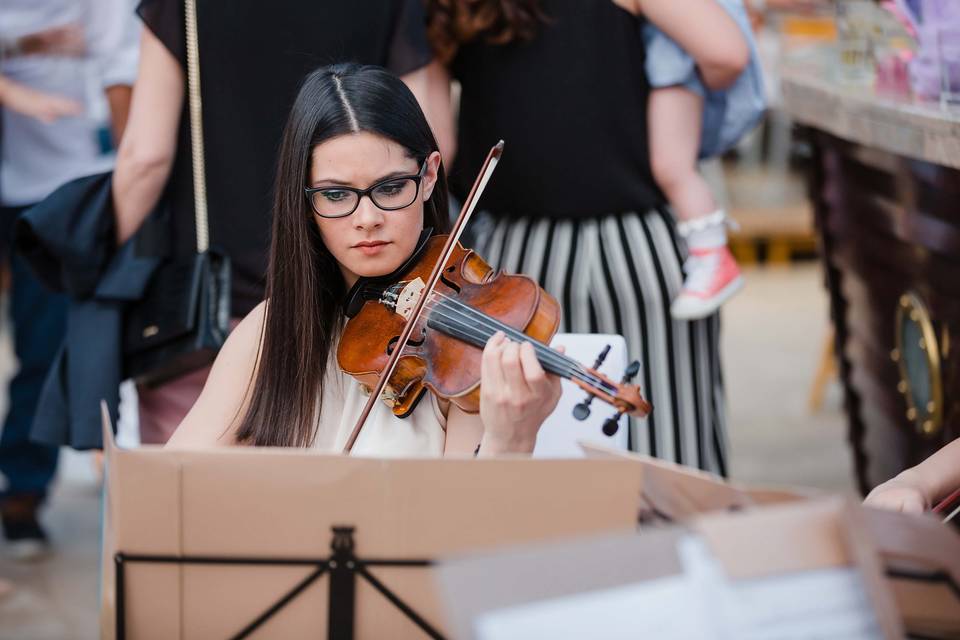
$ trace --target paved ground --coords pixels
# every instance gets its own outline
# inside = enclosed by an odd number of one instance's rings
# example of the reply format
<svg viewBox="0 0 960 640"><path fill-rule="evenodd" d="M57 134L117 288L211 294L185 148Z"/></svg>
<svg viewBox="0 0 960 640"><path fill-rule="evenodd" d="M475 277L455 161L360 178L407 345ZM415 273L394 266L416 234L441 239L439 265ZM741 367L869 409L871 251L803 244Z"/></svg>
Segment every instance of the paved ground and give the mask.
<svg viewBox="0 0 960 640"><path fill-rule="evenodd" d="M806 265L752 270L747 275L747 285L743 292L728 304L723 317L723 356L728 391L732 476L743 481L797 484L839 491L854 492L852 461L845 439L845 421L841 408L841 389L835 379L827 388L822 411L815 414L808 409L808 397L829 327L826 292L821 285L819 264L811 263Z"/></svg>
<svg viewBox="0 0 960 640"><path fill-rule="evenodd" d="M749 270L746 290L728 305L724 314L724 352L729 392L733 476L746 482L791 483L852 492L851 471L836 386L828 391L825 411L813 416L807 410L808 393L827 329L826 299L816 264L793 267ZM0 600L0 640L77 640L96 637L100 492L89 457L66 451L58 484L44 518L55 542L56 552L46 561L28 566L0 558L0 576L16 583L16 591ZM0 345L0 369L10 371L12 360L5 342Z"/></svg>

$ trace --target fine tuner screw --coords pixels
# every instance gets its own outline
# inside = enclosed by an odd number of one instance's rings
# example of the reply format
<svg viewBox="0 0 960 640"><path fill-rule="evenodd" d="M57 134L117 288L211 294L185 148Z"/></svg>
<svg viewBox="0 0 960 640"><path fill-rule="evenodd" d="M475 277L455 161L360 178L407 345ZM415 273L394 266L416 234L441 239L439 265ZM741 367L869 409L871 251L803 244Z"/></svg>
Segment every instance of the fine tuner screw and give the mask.
<svg viewBox="0 0 960 640"><path fill-rule="evenodd" d="M616 434L619 428L619 418L623 415L624 411L618 411L617 413L606 420L602 427L602 431L606 436L611 437ZM629 383L640 371L640 361L634 361L627 366L620 384Z"/></svg>
<svg viewBox="0 0 960 640"><path fill-rule="evenodd" d="M595 397L589 394L586 399L574 407L573 414L576 420L581 421L585 420L591 414L590 404ZM597 371L607 356L611 348L611 347L608 343L598 356L592 368Z"/></svg>

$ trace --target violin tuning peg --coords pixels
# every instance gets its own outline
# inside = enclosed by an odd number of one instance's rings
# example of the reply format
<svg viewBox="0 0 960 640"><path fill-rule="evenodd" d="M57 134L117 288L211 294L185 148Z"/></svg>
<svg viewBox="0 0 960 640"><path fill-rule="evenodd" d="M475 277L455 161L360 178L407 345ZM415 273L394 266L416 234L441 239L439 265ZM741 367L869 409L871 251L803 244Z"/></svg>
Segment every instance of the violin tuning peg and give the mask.
<svg viewBox="0 0 960 640"><path fill-rule="evenodd" d="M575 406L573 410L573 416L579 421L585 420L591 414L590 405L594 398L592 395L588 395L585 400Z"/></svg>
<svg viewBox="0 0 960 640"><path fill-rule="evenodd" d="M591 410L589 406L589 402L585 401L575 405L573 409L573 416L576 420L580 421L584 421L589 417ZM592 396L589 398L592 399Z"/></svg>
<svg viewBox="0 0 960 640"><path fill-rule="evenodd" d="M608 344L604 348L600 353L594 363L593 368L594 370L598 370L605 360L612 346Z"/></svg>
<svg viewBox="0 0 960 640"><path fill-rule="evenodd" d="M624 383L628 382L634 378L639 372L641 366L639 361L635 360L629 364L625 371L621 382Z"/></svg>
<svg viewBox="0 0 960 640"><path fill-rule="evenodd" d="M610 437L616 434L619 428L619 420L623 412L619 412L613 416L612 416L605 421L602 427L602 431L606 436Z"/></svg>

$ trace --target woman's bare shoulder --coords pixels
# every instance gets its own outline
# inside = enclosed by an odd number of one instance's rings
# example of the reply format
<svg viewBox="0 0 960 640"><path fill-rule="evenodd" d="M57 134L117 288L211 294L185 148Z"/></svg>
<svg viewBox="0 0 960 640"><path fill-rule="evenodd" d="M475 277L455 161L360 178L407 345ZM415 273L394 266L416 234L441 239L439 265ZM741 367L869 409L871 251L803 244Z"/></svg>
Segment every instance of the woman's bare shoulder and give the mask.
<svg viewBox="0 0 960 640"><path fill-rule="evenodd" d="M266 302L260 302L231 332L215 360L200 396L169 441L168 446L188 447L216 446L235 443L235 433L246 412L253 383L255 378L267 307Z"/></svg>
<svg viewBox="0 0 960 640"><path fill-rule="evenodd" d="M262 338L267 312L267 301L262 301L249 312L231 332L224 346L232 341L241 343L245 346L253 345L258 347Z"/></svg>

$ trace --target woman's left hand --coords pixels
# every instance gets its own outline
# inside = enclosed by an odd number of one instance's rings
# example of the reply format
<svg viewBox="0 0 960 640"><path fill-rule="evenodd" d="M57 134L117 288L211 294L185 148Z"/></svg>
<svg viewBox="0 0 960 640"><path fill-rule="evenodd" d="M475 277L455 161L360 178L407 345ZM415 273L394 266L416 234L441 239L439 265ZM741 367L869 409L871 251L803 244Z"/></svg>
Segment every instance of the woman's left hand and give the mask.
<svg viewBox="0 0 960 640"><path fill-rule="evenodd" d="M544 371L537 358L532 344L526 342L521 344L508 340L502 332L498 332L487 342L482 358L480 416L485 429L480 449L480 455L494 455L502 453L529 453L533 451L538 431L543 422L556 406L561 392L560 379Z"/></svg>

